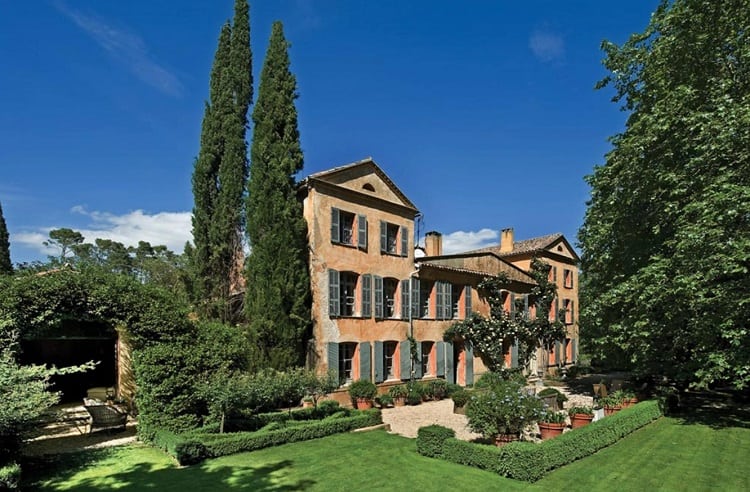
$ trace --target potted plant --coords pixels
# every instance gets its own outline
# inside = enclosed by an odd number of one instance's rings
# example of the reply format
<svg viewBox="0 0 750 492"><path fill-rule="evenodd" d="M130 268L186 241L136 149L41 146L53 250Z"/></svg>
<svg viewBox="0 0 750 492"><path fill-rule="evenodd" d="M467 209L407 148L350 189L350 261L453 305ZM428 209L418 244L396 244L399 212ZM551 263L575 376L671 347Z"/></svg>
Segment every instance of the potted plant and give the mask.
<svg viewBox="0 0 750 492"><path fill-rule="evenodd" d="M357 380L350 384L348 391L351 398L357 409L362 410L372 408L373 403L373 399L377 393L377 387L371 381L365 380Z"/></svg>
<svg viewBox="0 0 750 492"><path fill-rule="evenodd" d="M565 414L559 412L548 410L542 413L538 423L541 440L547 440L553 438L561 434L566 426Z"/></svg>
<svg viewBox="0 0 750 492"><path fill-rule="evenodd" d="M421 383L417 381L411 381L406 384L407 393L406 398L407 404L412 405L418 405L422 403L423 399L423 387Z"/></svg>
<svg viewBox="0 0 750 492"><path fill-rule="evenodd" d="M622 408L627 408L632 406L638 403L639 401L634 391L630 390L621 390L622 402Z"/></svg>
<svg viewBox="0 0 750 492"><path fill-rule="evenodd" d="M537 395L539 397L543 400L546 406L554 411L561 410L563 407L564 402L568 400L566 396L558 390L554 388L550 387L546 387L540 391Z"/></svg>
<svg viewBox="0 0 750 492"><path fill-rule="evenodd" d="M429 381L428 385L431 395L434 400L442 400L447 394L448 385L446 381L442 379L435 379L437 380Z"/></svg>
<svg viewBox="0 0 750 492"><path fill-rule="evenodd" d="M605 416L611 415L621 410L622 408L622 400L620 395L614 393L612 394L600 399L599 402L604 409Z"/></svg>
<svg viewBox="0 0 750 492"><path fill-rule="evenodd" d="M386 408L392 405L393 405L394 401L392 397L388 394L383 394L375 397L374 401L377 404L382 408Z"/></svg>
<svg viewBox="0 0 750 492"><path fill-rule="evenodd" d="M485 390L476 392L471 396L466 411L469 426L472 431L481 433L486 439L493 440L498 447L511 441L519 439L519 435L523 428L536 421L541 414L542 408L542 401L535 396L527 393L520 382L508 380L497 383Z"/></svg>
<svg viewBox="0 0 750 492"><path fill-rule="evenodd" d="M461 388L453 390L450 396L453 401L454 405L454 410L453 410L455 414L466 414L466 406L470 398L471 394L468 390Z"/></svg>
<svg viewBox="0 0 750 492"><path fill-rule="evenodd" d="M576 428L582 427L592 422L594 415L594 411L592 407L584 406L576 406L578 407L573 407L568 410L571 422L571 428L575 429Z"/></svg>
<svg viewBox="0 0 750 492"><path fill-rule="evenodd" d="M305 395L302 400L302 404L303 408L312 408L314 405L313 397L309 395Z"/></svg>
<svg viewBox="0 0 750 492"><path fill-rule="evenodd" d="M404 385L396 385L389 388L388 395L392 398L394 406L399 407L406 405L406 400L408 393L407 387Z"/></svg>

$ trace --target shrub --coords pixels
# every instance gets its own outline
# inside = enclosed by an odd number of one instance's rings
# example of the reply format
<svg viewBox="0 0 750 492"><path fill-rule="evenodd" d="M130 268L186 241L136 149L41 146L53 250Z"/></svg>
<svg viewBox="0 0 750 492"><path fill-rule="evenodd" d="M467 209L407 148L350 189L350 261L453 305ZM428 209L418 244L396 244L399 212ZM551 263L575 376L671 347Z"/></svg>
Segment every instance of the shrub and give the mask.
<svg viewBox="0 0 750 492"><path fill-rule="evenodd" d="M416 445L419 453L425 456L439 458L443 456L443 444L447 438L455 437L455 430L438 425L431 425L419 428Z"/></svg>
<svg viewBox="0 0 750 492"><path fill-rule="evenodd" d="M388 391L388 395L394 398L406 397L408 395L408 391L406 386L402 384L390 387Z"/></svg>
<svg viewBox="0 0 750 492"><path fill-rule="evenodd" d="M542 413L542 414L539 418L539 422L559 424L565 423L566 419L564 413L547 410Z"/></svg>
<svg viewBox="0 0 750 492"><path fill-rule="evenodd" d="M426 384L429 395L436 400L440 400L446 397L448 393L448 384L445 380L441 379L435 379L437 380L430 381Z"/></svg>
<svg viewBox="0 0 750 492"><path fill-rule="evenodd" d="M470 443L453 438L446 438L442 445L442 457L446 460L491 471L510 478L532 482L538 480L548 472L559 467L590 455L603 448L613 444L626 435L658 418L662 414L656 401L646 401L624 410L614 415L566 433L552 440L545 441L539 444L520 442L509 444L501 448L486 445ZM439 443L431 443L429 449L439 447ZM418 450L426 448L418 446Z"/></svg>
<svg viewBox="0 0 750 492"><path fill-rule="evenodd" d="M375 402L382 406L382 407L386 407L393 404L393 397L387 394L383 394L375 397Z"/></svg>
<svg viewBox="0 0 750 492"><path fill-rule="evenodd" d="M593 408L588 406L575 406L577 407L572 407L568 410L568 414L571 416L578 414L593 415L594 413Z"/></svg>
<svg viewBox="0 0 750 492"><path fill-rule="evenodd" d="M559 409L563 407L564 402L568 400L566 396L558 390L554 388L550 387L546 387L540 391L537 395L541 398L555 396Z"/></svg>
<svg viewBox="0 0 750 492"><path fill-rule="evenodd" d="M457 407L464 407L468 402L471 396L471 392L462 388L458 389L451 394L451 398Z"/></svg>
<svg viewBox="0 0 750 492"><path fill-rule="evenodd" d="M486 391L477 391L471 398L468 404L466 414L470 428L475 432L481 433L484 437L489 439L499 434L518 434L527 425L534 421L540 416L542 405L540 400L524 391L522 385L514 381L505 380L496 384Z"/></svg>
<svg viewBox="0 0 750 492"><path fill-rule="evenodd" d="M21 468L19 464L15 462L11 462L4 465L0 466L0 490L16 490L19 486L21 475Z"/></svg>
<svg viewBox="0 0 750 492"><path fill-rule="evenodd" d="M447 389L446 393L449 397L453 395L454 393L466 390L461 386L455 383L447 383Z"/></svg>
<svg viewBox="0 0 750 492"><path fill-rule="evenodd" d="M419 405L422 401L424 392L424 388L422 384L416 381L411 381L406 384L407 393L406 397L408 405Z"/></svg>
<svg viewBox="0 0 750 492"><path fill-rule="evenodd" d="M377 393L377 388L375 384L370 381L366 380L357 380L352 383L349 387L348 391L351 398L355 400L358 399L373 399Z"/></svg>

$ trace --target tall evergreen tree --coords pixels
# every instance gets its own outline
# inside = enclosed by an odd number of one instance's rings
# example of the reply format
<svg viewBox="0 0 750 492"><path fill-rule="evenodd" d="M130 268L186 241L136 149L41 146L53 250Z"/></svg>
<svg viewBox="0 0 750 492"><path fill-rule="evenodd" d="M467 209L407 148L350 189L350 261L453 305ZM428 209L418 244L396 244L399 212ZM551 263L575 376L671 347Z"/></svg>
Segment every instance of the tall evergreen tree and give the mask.
<svg viewBox="0 0 750 492"><path fill-rule="evenodd" d="M750 218L750 70L750 11L747 0L664 0L643 33L635 34L620 47L605 41L605 64L611 74L599 84L615 88L615 97L629 114L624 132L615 136L604 166L597 167L588 179L592 189L584 223L578 235L582 249L582 296L581 331L589 353L619 366L628 363L642 375L659 375L684 385L707 386L721 380L741 388L750 386Z"/></svg>
<svg viewBox="0 0 750 492"><path fill-rule="evenodd" d="M244 222L244 195L248 172L246 133L248 109L252 99L252 84L249 15L247 0L235 0L234 25L225 24L222 28L211 74L210 99L206 105L201 136L201 148L195 164L193 183L195 206L193 212L193 232L195 247L192 256L192 270L195 275L195 293L208 315L227 320L233 316L227 302L233 289L237 289L241 279L242 245Z"/></svg>
<svg viewBox="0 0 750 492"><path fill-rule="evenodd" d="M252 252L247 262L247 285L245 311L249 322L250 336L259 353L259 364L280 369L303 364L305 355L305 345L310 326L310 286L308 266L307 231L301 204L297 198L295 176L303 168L303 155L301 149L294 101L297 97L295 76L290 72L288 49L281 22L274 22L260 81L258 97L252 115L254 125L247 207L247 231Z"/></svg>
<svg viewBox="0 0 750 492"><path fill-rule="evenodd" d="M1 202L0 204L0 274L9 274L13 272L13 269L10 257L10 252L9 235L4 217Z"/></svg>

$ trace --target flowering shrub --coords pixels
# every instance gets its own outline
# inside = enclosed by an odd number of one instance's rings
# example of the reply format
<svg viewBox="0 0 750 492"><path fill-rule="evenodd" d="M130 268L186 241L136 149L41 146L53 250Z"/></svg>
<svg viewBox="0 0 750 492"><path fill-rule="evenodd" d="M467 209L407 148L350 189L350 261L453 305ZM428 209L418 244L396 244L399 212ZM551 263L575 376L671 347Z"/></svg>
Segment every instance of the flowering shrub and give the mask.
<svg viewBox="0 0 750 492"><path fill-rule="evenodd" d="M522 384L516 381L501 381L484 391L475 392L470 398L466 413L471 430L480 433L486 438L491 438L498 434L518 434L527 425L536 421L542 415L542 403L538 398L525 392Z"/></svg>

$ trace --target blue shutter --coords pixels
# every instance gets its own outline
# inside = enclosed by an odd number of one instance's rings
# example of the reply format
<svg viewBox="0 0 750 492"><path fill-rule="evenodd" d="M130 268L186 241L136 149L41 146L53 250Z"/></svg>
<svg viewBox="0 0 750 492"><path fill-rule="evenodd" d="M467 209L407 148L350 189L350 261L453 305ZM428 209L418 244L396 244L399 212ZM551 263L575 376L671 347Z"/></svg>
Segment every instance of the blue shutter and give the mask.
<svg viewBox="0 0 750 492"><path fill-rule="evenodd" d="M359 378L361 379L370 381L372 377L371 374L371 351L369 342L361 342L359 345L359 349L360 371Z"/></svg>
<svg viewBox="0 0 750 492"><path fill-rule="evenodd" d="M408 252L409 244L409 229L403 226L400 228L401 244L401 256L405 257L409 256L409 250Z"/></svg>
<svg viewBox="0 0 750 492"><path fill-rule="evenodd" d="M437 341L436 344L436 351L435 349L436 357L436 370L437 376L444 376L446 364L445 363L445 343L442 341Z"/></svg>
<svg viewBox="0 0 750 492"><path fill-rule="evenodd" d="M467 318L471 315L472 311L472 287L468 284L465 288L465 317Z"/></svg>
<svg viewBox="0 0 750 492"><path fill-rule="evenodd" d="M455 376L454 365L454 361L453 342L445 342L445 378L447 382L452 383L456 382Z"/></svg>
<svg viewBox="0 0 750 492"><path fill-rule="evenodd" d="M380 221L380 249L381 253L387 252L387 223L383 221Z"/></svg>
<svg viewBox="0 0 750 492"><path fill-rule="evenodd" d="M444 319L453 319L453 303L452 284L447 282L445 283L444 300L445 298L444 308Z"/></svg>
<svg viewBox="0 0 750 492"><path fill-rule="evenodd" d="M331 208L331 241L334 243L340 243L340 211L336 208Z"/></svg>
<svg viewBox="0 0 750 492"><path fill-rule="evenodd" d="M435 282L436 296L436 313L435 318L439 320L439 319L443 319L444 310L444 282L440 281Z"/></svg>
<svg viewBox="0 0 750 492"><path fill-rule="evenodd" d="M339 344L335 342L327 342L328 370L334 374L337 380L339 380Z"/></svg>
<svg viewBox="0 0 750 492"><path fill-rule="evenodd" d="M410 343L408 340L400 341L400 379L406 380L411 378L411 366Z"/></svg>
<svg viewBox="0 0 750 492"><path fill-rule="evenodd" d="M412 314L412 318L420 318L420 281L416 278L411 278L411 282Z"/></svg>
<svg viewBox="0 0 750 492"><path fill-rule="evenodd" d="M422 363L422 346L421 342L417 342L416 345L417 360L415 362L415 378L423 378Z"/></svg>
<svg viewBox="0 0 750 492"><path fill-rule="evenodd" d="M364 274L362 277L361 302L362 310L361 316L369 319L372 315L372 275L368 274Z"/></svg>
<svg viewBox="0 0 750 492"><path fill-rule="evenodd" d="M335 317L340 315L340 287L339 272L329 268L329 317Z"/></svg>
<svg viewBox="0 0 750 492"><path fill-rule="evenodd" d="M379 276L373 276L374 280L375 303L375 307L374 311L376 319L382 319L384 316L384 309L383 286L383 278Z"/></svg>
<svg viewBox="0 0 750 492"><path fill-rule="evenodd" d="M358 215L358 247L361 249L367 249L368 242L367 233L367 220L366 216L362 215Z"/></svg>
<svg viewBox="0 0 750 492"><path fill-rule="evenodd" d="M465 375L465 381L466 385L473 385L474 381L474 370L473 368L474 364L474 360L473 349L471 344L465 344Z"/></svg>
<svg viewBox="0 0 750 492"><path fill-rule="evenodd" d="M511 346L511 368L517 368L519 363L518 358L518 342L516 338Z"/></svg>
<svg viewBox="0 0 750 492"><path fill-rule="evenodd" d="M374 356L375 376L374 374L375 383L379 383L384 381L384 368L383 345L383 341L374 341Z"/></svg>
<svg viewBox="0 0 750 492"><path fill-rule="evenodd" d="M409 280L401 280L401 318L405 320L409 318Z"/></svg>

